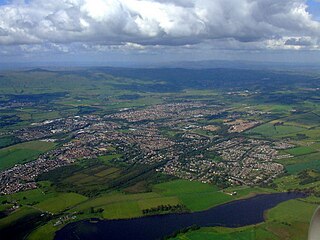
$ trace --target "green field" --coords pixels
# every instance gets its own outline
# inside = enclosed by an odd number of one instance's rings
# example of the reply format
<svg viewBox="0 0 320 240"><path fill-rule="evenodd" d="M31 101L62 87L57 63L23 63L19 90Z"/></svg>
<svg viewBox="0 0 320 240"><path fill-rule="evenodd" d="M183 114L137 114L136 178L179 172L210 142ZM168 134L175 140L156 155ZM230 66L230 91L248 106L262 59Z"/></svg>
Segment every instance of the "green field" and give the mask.
<svg viewBox="0 0 320 240"><path fill-rule="evenodd" d="M2 201L6 200L10 202L16 202L23 205L33 205L43 201L49 198L55 197L56 195L55 191L47 186L50 183L39 183L40 186L44 186L39 188L31 190L21 192L9 195L1 196L0 197L0 201Z"/></svg>
<svg viewBox="0 0 320 240"><path fill-rule="evenodd" d="M298 199L299 200L290 200L280 204L275 208L268 211L267 217L268 221L289 222L302 222L311 220L311 218L317 206L314 204L309 204L304 201L302 201Z"/></svg>
<svg viewBox="0 0 320 240"><path fill-rule="evenodd" d="M123 157L122 156L122 154L112 154L110 155L100 156L99 159L106 163L107 163L111 160L119 158Z"/></svg>
<svg viewBox="0 0 320 240"><path fill-rule="evenodd" d="M75 207L70 209L70 211L82 211L87 212L92 208L96 209L99 208L104 208L103 217L109 219L126 218L142 216L142 210L163 205L171 205L184 204L189 210L196 211L204 210L217 205L237 199L225 193L220 192L218 188L212 185L204 184L197 182L193 182L182 180L180 180L169 182L155 185L152 192L148 193L130 194L124 194L120 192L116 192L82 202ZM248 189L247 191L248 195L250 192Z"/></svg>
<svg viewBox="0 0 320 240"><path fill-rule="evenodd" d="M290 176L285 176L281 178L276 179L274 182L277 186L277 188L281 191L287 191L289 189L294 189L299 188L300 184L299 186L300 181L298 177L294 175L288 175Z"/></svg>
<svg viewBox="0 0 320 240"><path fill-rule="evenodd" d="M292 125L285 125L275 126L271 123L268 123L261 125L247 132L251 134L256 134L261 135L267 137L276 137L274 138L281 137L287 135L304 131L306 129L301 127Z"/></svg>
<svg viewBox="0 0 320 240"><path fill-rule="evenodd" d="M13 225L19 222L21 222L21 220L26 219L35 215L37 215L41 212L39 210L29 207L27 207L23 206L16 210L8 216L0 219L0 230L11 225Z"/></svg>
<svg viewBox="0 0 320 240"><path fill-rule="evenodd" d="M237 199L241 199L250 197L254 196L258 194L264 194L273 193L277 192L273 189L269 188L254 187L244 186L238 186L234 187L230 187L223 190L225 192L230 193L235 192L238 194L235 196Z"/></svg>
<svg viewBox="0 0 320 240"><path fill-rule="evenodd" d="M180 203L180 200L176 197L169 197L157 196L159 197L154 196L156 197L145 198L141 197L140 199L135 200L131 202L127 200L123 204L122 206L113 209L117 209L123 211L122 208L123 207L125 208L123 209L130 208L124 211L135 211L134 214L138 214L135 216L141 216L141 214L142 210L155 207L162 205L175 205ZM108 211L109 205L105 210L103 216L107 218L110 218ZM117 217L111 213L111 218L127 218L124 214L123 216L120 215Z"/></svg>
<svg viewBox="0 0 320 240"><path fill-rule="evenodd" d="M241 228L234 230L230 229L218 228L203 228L199 230L187 233L171 239L178 240L255 240L259 239L260 240L264 240L277 239L275 235L262 228L252 228L244 227L246 228Z"/></svg>
<svg viewBox="0 0 320 240"><path fill-rule="evenodd" d="M318 160L320 156L320 152L316 152L312 153L300 156L296 156L291 158L283 159L279 161L282 164L286 166L301 163L305 163Z"/></svg>
<svg viewBox="0 0 320 240"><path fill-rule="evenodd" d="M66 178L63 182L69 184L71 184L80 189L85 190L87 189L90 190L90 188L103 189L103 186L120 175L120 169L112 167L100 166L102 167L97 167L89 168L86 170L78 172L75 174L71 176Z"/></svg>
<svg viewBox="0 0 320 240"><path fill-rule="evenodd" d="M110 165L108 161L104 164L104 160L98 159L91 160L79 160L76 164L56 169L39 177L38 179L52 182L56 187L58 191L65 192L74 192L91 197L99 195L100 193L104 193L116 179L123 177L122 173L122 169Z"/></svg>
<svg viewBox="0 0 320 240"><path fill-rule="evenodd" d="M86 200L88 199L84 196L74 193L62 193L57 196L45 200L34 206L37 208L42 210L43 211L47 211L53 213L58 213L69 208Z"/></svg>
<svg viewBox="0 0 320 240"><path fill-rule="evenodd" d="M310 160L312 161L298 163L286 166L286 171L287 169L288 173L293 174L298 173L306 169L311 169L315 170L320 171L320 159L318 160Z"/></svg>
<svg viewBox="0 0 320 240"><path fill-rule="evenodd" d="M74 193L60 193L56 192L54 188L51 187L49 182L39 182L39 188L35 189L4 196L0 196L0 202L6 201L10 203L17 203L20 205L34 208L40 211L47 211L57 213L88 199L81 195ZM10 213L9 217L12 215Z"/></svg>
<svg viewBox="0 0 320 240"><path fill-rule="evenodd" d="M277 191L286 191L294 189L302 189L300 190L307 189L313 189L318 192L320 191L320 180L319 182L320 177L319 173L314 171L315 170L311 170L304 174L305 175L309 176L306 178L301 178L301 176L297 175L290 175L284 176L275 180L274 183L276 186Z"/></svg>
<svg viewBox="0 0 320 240"><path fill-rule="evenodd" d="M286 122L299 125L309 127L319 126L320 121L320 117L319 115L312 112L309 112L309 113L293 115L287 118L286 117Z"/></svg>
<svg viewBox="0 0 320 240"><path fill-rule="evenodd" d="M91 208L95 209L100 208L104 209L103 213L103 217L109 219L129 218L142 216L142 210L163 205L176 205L182 202L176 197L167 197L154 193L130 194L114 193L112 194L108 194L104 196L89 200L80 204L74 208L70 209L70 211L83 211L87 213L89 212Z"/></svg>
<svg viewBox="0 0 320 240"><path fill-rule="evenodd" d="M14 145L6 148L0 149L0 170L3 170L11 167L15 165L15 164L19 164L28 162L34 159L40 155L41 154L53 148L55 145L54 143L50 143L41 141L31 141L33 142L28 142Z"/></svg>
<svg viewBox="0 0 320 240"><path fill-rule="evenodd" d="M154 191L159 193L165 196L177 196L189 209L193 211L197 211L204 210L217 205L230 201L234 200L236 198L221 192L219 190L216 186L193 181L193 182L188 181L184 180L179 180L157 185L154 187Z"/></svg>
<svg viewBox="0 0 320 240"><path fill-rule="evenodd" d="M308 154L313 153L316 151L312 148L310 147L295 147L297 148L293 148L291 149L285 150L285 152L291 154L295 156L307 155Z"/></svg>
<svg viewBox="0 0 320 240"><path fill-rule="evenodd" d="M48 223L38 228L29 235L28 235L27 239L30 240L44 240L44 239L48 240L52 240L54 237L55 232L60 229L57 227L55 227L53 222L48 222Z"/></svg>

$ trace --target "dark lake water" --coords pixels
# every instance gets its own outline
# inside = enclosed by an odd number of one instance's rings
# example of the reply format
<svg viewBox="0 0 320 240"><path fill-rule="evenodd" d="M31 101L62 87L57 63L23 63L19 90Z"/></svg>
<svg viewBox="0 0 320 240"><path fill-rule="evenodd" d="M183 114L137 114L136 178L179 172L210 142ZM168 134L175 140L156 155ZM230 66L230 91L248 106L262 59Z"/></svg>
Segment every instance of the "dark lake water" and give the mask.
<svg viewBox="0 0 320 240"><path fill-rule="evenodd" d="M113 240L149 240L160 239L176 231L193 225L197 225L202 227L211 226L237 227L259 223L264 221L264 212L282 202L292 199L306 197L301 193L277 193L275 194L259 195L255 197L243 200L236 201L215 207L205 211L192 213L180 214L172 214L123 220L105 220L94 223L87 220L68 224L56 233L55 240L69 240L74 239L89 240L93 239L96 240L100 239Z"/></svg>

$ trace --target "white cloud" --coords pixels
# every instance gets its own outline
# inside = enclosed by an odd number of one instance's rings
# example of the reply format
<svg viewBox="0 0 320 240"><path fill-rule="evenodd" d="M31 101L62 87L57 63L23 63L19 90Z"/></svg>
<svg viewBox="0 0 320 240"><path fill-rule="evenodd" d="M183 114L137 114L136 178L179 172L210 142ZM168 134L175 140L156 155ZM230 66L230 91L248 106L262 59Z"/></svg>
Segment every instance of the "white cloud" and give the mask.
<svg viewBox="0 0 320 240"><path fill-rule="evenodd" d="M194 44L209 41L220 41L246 43L265 43L266 48L272 46L271 42L276 42L285 48L290 46L288 39L308 38L310 43L318 42L320 30L320 23L314 20L306 10L307 6L304 0L176 0L57 0L53 1L43 0L29 0L27 4L22 1L15 1L10 4L0 6L0 45L33 44L70 44L80 42L101 45L116 45L128 47L147 45L179 45Z"/></svg>

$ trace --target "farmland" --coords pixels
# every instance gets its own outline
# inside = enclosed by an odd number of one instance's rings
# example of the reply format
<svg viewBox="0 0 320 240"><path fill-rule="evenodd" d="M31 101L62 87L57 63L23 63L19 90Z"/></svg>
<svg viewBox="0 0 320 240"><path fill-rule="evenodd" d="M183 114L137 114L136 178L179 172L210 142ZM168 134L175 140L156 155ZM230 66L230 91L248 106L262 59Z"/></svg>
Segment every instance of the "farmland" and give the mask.
<svg viewBox="0 0 320 240"><path fill-rule="evenodd" d="M277 138L285 136L290 134L297 133L301 132L305 130L304 128L292 125L286 125L278 126L274 126L274 124L268 123L263 125L262 125L250 131L252 133L261 135L265 137L273 137Z"/></svg>
<svg viewBox="0 0 320 240"><path fill-rule="evenodd" d="M25 163L26 162L31 161L41 154L53 148L56 145L53 143L51 143L36 141L33 142L23 143L0 149L0 170L6 169L11 167L17 164Z"/></svg>
<svg viewBox="0 0 320 240"><path fill-rule="evenodd" d="M236 199L222 192L221 193L217 187L204 184L198 182L176 181L174 182L170 182L157 185L154 187L155 191L160 193L166 196L177 196L189 209L193 211L197 211L204 210L217 205Z"/></svg>
<svg viewBox="0 0 320 240"><path fill-rule="evenodd" d="M59 194L58 196L50 198L35 205L35 207L42 210L42 211L46 211L54 213L58 213L68 208L86 200L87 200L87 198L78 194L72 193L65 193L63 194Z"/></svg>
<svg viewBox="0 0 320 240"><path fill-rule="evenodd" d="M76 206L75 210L84 211L88 211L91 207L98 208L104 208L103 217L110 219L119 218L124 218L142 216L142 210L145 209L155 207L162 205L169 205L182 204L192 211L197 211L204 210L229 201L236 199L224 193L220 192L217 187L205 184L180 180L173 181L154 185L153 192L136 194L125 194L117 192L90 200Z"/></svg>

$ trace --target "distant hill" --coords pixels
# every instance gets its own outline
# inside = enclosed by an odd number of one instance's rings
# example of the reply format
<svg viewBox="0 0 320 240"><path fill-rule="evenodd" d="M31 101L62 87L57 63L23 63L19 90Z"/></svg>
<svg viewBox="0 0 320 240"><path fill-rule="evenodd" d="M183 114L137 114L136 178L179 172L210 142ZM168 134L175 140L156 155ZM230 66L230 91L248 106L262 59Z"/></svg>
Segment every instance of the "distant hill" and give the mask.
<svg viewBox="0 0 320 240"><path fill-rule="evenodd" d="M309 81L310 85L316 85L318 78L310 75L289 72L285 72L266 70L229 69L227 68L205 69L166 68L112 68L109 67L105 68L98 68L93 71L101 71L117 77L122 77L145 80L149 81L154 80L163 81L173 89L179 90L189 88L201 89L220 88L242 88L247 87L251 89L256 86L269 88L285 86L286 88L293 84L298 84L302 81L304 82Z"/></svg>

